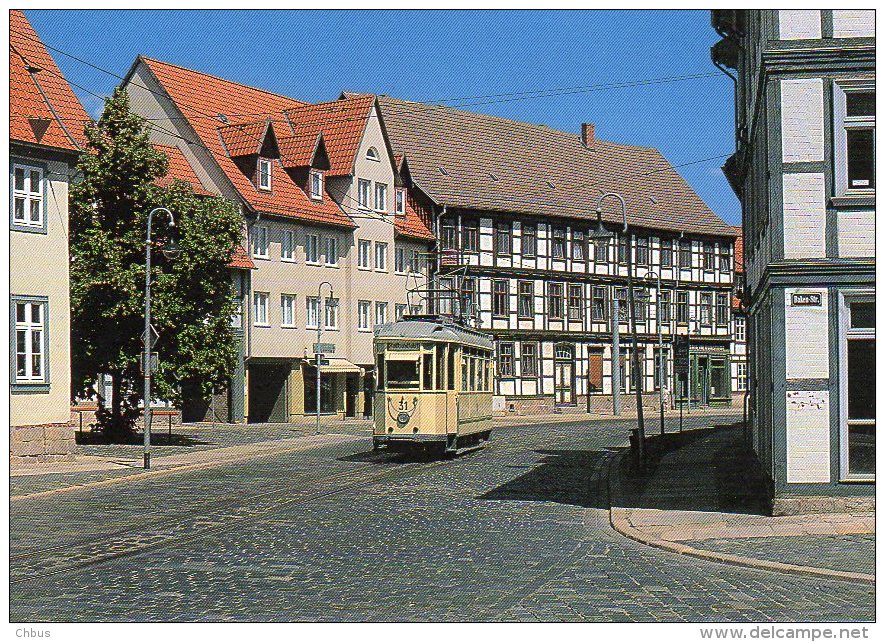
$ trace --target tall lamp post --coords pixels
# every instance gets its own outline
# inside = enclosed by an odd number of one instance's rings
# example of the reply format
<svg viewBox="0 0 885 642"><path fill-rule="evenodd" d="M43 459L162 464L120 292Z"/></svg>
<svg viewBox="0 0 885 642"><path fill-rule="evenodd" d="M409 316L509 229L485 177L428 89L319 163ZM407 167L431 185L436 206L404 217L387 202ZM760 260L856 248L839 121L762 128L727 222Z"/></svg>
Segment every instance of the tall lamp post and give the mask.
<svg viewBox="0 0 885 642"><path fill-rule="evenodd" d="M172 212L164 207L157 207L150 211L147 218L146 249L145 304L145 319L144 350L142 366L144 371L144 460L143 465L145 469L150 469L151 460L151 382L153 370L153 365L151 358L153 340L151 324L151 241L152 219L155 212L165 212L168 217L169 227L175 229L175 222ZM163 254L169 259L174 259L180 254L180 250L171 238L169 243L163 248Z"/></svg>
<svg viewBox="0 0 885 642"><path fill-rule="evenodd" d="M647 272L646 278L655 277L657 282L656 309L656 319L658 350L658 379L660 418L660 434L665 435L664 404L664 396L663 392L666 379L666 374L664 366L662 331L662 313L661 290L661 277L659 273L653 272Z"/></svg>
<svg viewBox="0 0 885 642"><path fill-rule="evenodd" d="M315 346L316 370L316 420L315 433L319 435L320 429L321 403L321 353L320 349L321 337L325 321L325 313L327 307L335 307L333 286L327 280L319 284L317 294L317 345ZM324 303L321 295L324 284L329 287L329 298L328 303Z"/></svg>
<svg viewBox="0 0 885 642"><path fill-rule="evenodd" d="M644 417L642 403L642 379L638 339L635 314L635 297L633 283L632 256L632 243L628 231L626 205L622 196L614 192L609 192L601 195L598 200L596 209L597 219L597 229L590 232L589 238L610 238L615 235L604 228L601 218L602 214L602 203L607 198L616 198L621 206L623 221L622 232L626 238L629 317L633 344L633 368L637 407L638 429L637 441L639 462L643 462L645 455L645 434ZM619 387L620 383L620 358L618 340L618 329L619 319L615 316L613 324L613 410L616 416L620 411ZM619 312L616 295L613 307L613 316Z"/></svg>

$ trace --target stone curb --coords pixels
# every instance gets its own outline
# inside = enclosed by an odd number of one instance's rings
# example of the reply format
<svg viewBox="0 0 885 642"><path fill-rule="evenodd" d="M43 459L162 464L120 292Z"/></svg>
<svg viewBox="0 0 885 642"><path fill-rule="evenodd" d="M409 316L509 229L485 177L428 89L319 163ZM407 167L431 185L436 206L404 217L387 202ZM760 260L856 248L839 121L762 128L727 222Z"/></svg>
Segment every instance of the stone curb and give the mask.
<svg viewBox="0 0 885 642"><path fill-rule="evenodd" d="M138 481L216 467L262 457L305 451L322 445L340 443L359 438L347 435L320 435L327 439L315 440L307 444L302 443L289 448L272 449L266 448L256 449L251 452L245 452L241 451L235 455L220 457L199 463L174 465L169 468L159 469L141 473L137 472L127 475L90 482L22 495L14 495L9 498L10 503L44 498L85 489L90 489L111 486L126 482ZM154 461L158 466L163 464L162 459L158 459ZM258 442L258 444L266 445L274 442ZM306 437L298 437L293 439L302 440Z"/></svg>
<svg viewBox="0 0 885 642"><path fill-rule="evenodd" d="M609 458L608 476L610 524L615 531L628 538L642 544L696 558L732 565L766 570L783 573L801 575L875 585L875 575L846 571L842 571L777 562L699 549L679 543L660 539L646 534L630 524L627 518L627 509L615 506L616 498L614 490L619 484L614 483L613 467L624 455Z"/></svg>

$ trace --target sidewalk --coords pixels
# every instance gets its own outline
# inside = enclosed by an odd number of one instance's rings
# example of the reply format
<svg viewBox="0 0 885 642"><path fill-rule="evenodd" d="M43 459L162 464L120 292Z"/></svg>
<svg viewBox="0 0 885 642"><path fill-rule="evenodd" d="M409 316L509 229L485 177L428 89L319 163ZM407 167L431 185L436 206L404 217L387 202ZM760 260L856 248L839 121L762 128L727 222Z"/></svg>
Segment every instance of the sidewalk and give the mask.
<svg viewBox="0 0 885 642"><path fill-rule="evenodd" d="M753 453L743 441L740 424L649 438L647 470L638 472L628 451L613 458L610 472L611 522L615 530L639 542L679 553L721 562L777 571L874 583L875 521L873 513L838 513L774 517L767 516L763 480L758 471Z"/></svg>
<svg viewBox="0 0 885 642"><path fill-rule="evenodd" d="M134 480L174 472L183 472L223 465L252 458L310 449L318 446L362 439L368 434L368 422L360 420L356 422L338 422L324 425L321 434L315 436L313 425L265 424L258 428L239 424L187 425L176 427L170 442L168 433L154 434L152 468L146 472L143 467L143 437L139 432L128 444L91 444L77 447L79 451L94 454L78 454L76 461L43 463L12 460L10 467L10 497L14 501L82 488Z"/></svg>

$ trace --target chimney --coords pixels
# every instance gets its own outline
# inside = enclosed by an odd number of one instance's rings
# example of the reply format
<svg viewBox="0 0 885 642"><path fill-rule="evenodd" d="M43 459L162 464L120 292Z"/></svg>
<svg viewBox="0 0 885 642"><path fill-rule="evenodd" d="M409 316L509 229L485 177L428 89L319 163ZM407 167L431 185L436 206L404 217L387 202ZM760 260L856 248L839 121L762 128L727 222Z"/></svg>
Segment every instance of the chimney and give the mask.
<svg viewBox="0 0 885 642"><path fill-rule="evenodd" d="M595 141L595 126L591 123L583 123L581 127L581 138L584 146L589 149L593 149Z"/></svg>

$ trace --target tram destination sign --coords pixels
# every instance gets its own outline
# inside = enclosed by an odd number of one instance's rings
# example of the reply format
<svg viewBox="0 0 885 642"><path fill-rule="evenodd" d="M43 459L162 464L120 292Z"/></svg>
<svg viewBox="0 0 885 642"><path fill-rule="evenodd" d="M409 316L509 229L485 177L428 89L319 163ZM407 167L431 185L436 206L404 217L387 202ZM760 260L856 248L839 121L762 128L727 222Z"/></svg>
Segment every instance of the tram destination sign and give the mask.
<svg viewBox="0 0 885 642"><path fill-rule="evenodd" d="M821 293L804 293L798 292L792 294L791 298L792 306L822 306L822 297Z"/></svg>

